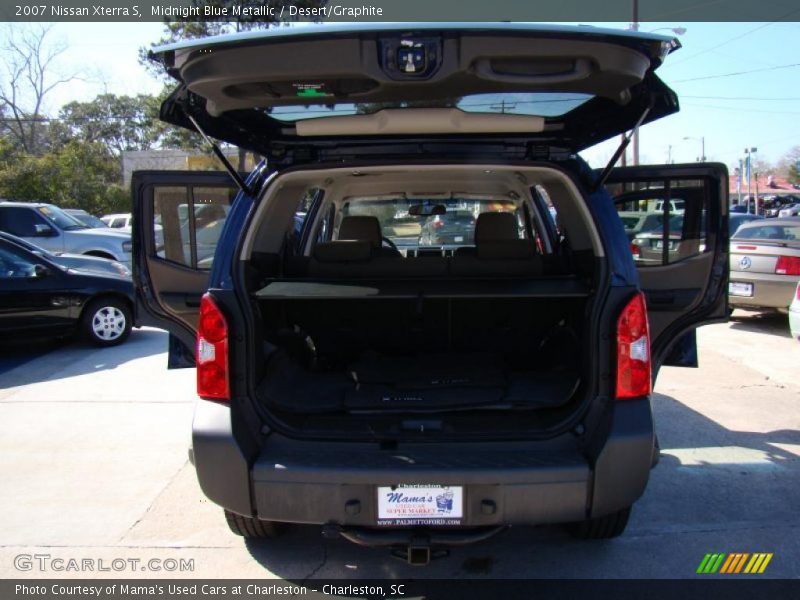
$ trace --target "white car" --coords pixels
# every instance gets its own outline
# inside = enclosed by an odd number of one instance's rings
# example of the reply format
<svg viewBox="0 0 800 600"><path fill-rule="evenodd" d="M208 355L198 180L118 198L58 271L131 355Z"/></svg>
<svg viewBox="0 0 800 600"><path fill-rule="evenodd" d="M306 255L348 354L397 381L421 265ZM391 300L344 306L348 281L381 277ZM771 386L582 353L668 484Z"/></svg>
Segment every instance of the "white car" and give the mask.
<svg viewBox="0 0 800 600"><path fill-rule="evenodd" d="M784 208L779 211L779 217L783 218L784 217L789 217L800 216L800 203L795 203Z"/></svg>
<svg viewBox="0 0 800 600"><path fill-rule="evenodd" d="M792 336L795 340L800 341L800 282L798 282L794 298L789 308L789 317L790 329Z"/></svg>
<svg viewBox="0 0 800 600"><path fill-rule="evenodd" d="M104 215L100 220L104 222L109 228L120 229L131 232L132 216L130 213L122 213L120 214L114 214Z"/></svg>

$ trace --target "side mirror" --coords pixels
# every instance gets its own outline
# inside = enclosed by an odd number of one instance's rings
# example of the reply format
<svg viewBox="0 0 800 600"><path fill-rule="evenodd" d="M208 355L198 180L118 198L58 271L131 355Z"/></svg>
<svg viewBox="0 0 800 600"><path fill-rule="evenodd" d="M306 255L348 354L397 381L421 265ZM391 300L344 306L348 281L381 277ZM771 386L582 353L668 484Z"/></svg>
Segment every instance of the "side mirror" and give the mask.
<svg viewBox="0 0 800 600"><path fill-rule="evenodd" d="M47 276L50 274L50 270L45 266L41 264L34 265L34 270L33 274L35 278L42 278Z"/></svg>
<svg viewBox="0 0 800 600"><path fill-rule="evenodd" d="M52 237L57 235L57 233L50 225L46 224L35 224L34 227L35 237Z"/></svg>

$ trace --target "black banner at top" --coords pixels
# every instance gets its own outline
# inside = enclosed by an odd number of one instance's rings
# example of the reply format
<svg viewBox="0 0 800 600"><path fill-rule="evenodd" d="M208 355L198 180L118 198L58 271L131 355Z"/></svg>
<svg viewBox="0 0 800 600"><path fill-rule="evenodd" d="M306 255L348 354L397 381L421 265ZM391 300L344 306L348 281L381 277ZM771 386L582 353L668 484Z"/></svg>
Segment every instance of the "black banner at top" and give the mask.
<svg viewBox="0 0 800 600"><path fill-rule="evenodd" d="M0 22L127 22L176 20L257 21L406 22L412 21L447 22L514 21L595 23L600 22L647 22L800 21L800 7L796 0L715 0L700 2L692 0L521 0L331 0L4 0L0 5Z"/></svg>

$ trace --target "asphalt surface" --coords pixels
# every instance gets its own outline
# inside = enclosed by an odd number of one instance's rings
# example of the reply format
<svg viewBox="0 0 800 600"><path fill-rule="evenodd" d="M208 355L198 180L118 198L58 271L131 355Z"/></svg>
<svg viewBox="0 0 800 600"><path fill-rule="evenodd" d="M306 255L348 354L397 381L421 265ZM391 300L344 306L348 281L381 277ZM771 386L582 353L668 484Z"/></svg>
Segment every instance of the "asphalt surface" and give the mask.
<svg viewBox="0 0 800 600"><path fill-rule="evenodd" d="M691 578L706 552L769 552L775 554L762 577L800 577L800 381L800 344L790 339L785 316L759 317L737 311L735 322L703 328L699 333L700 369L662 369L653 402L662 455L643 498L636 505L626 533L618 539L600 542L574 541L558 527L518 527L483 543L461 548L423 568L408 566L381 549L360 548L343 540L323 540L318 527L296 526L278 541L248 543L228 532L221 510L207 501L199 491L187 454L193 402L194 370L166 371L166 334L156 330L136 330L125 345L101 351L80 343L31 351L20 364L0 363L0 577L279 577L298 582L311 578ZM94 570L57 571L53 559L91 559ZM141 570L150 558L162 560L160 571ZM40 555L27 571L19 555ZM101 571L115 559L123 559L124 569ZM167 560L184 561L184 571Z"/></svg>

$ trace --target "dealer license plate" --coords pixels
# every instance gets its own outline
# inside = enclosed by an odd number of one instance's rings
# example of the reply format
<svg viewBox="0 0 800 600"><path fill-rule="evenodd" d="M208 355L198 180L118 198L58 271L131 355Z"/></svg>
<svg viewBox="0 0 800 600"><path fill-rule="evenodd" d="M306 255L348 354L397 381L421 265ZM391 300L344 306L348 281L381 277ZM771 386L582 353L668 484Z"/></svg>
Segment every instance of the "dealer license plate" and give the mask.
<svg viewBox="0 0 800 600"><path fill-rule="evenodd" d="M378 487L378 525L402 526L407 525L460 525L463 518L463 486L417 485L399 485L390 487Z"/></svg>
<svg viewBox="0 0 800 600"><path fill-rule="evenodd" d="M745 282L729 282L729 294L734 296L749 297L753 297L753 284Z"/></svg>
<svg viewBox="0 0 800 600"><path fill-rule="evenodd" d="M659 250L663 249L663 240L657 240L655 243L655 248ZM677 244L673 241L669 241L667 246L668 250L674 250L676 245Z"/></svg>

